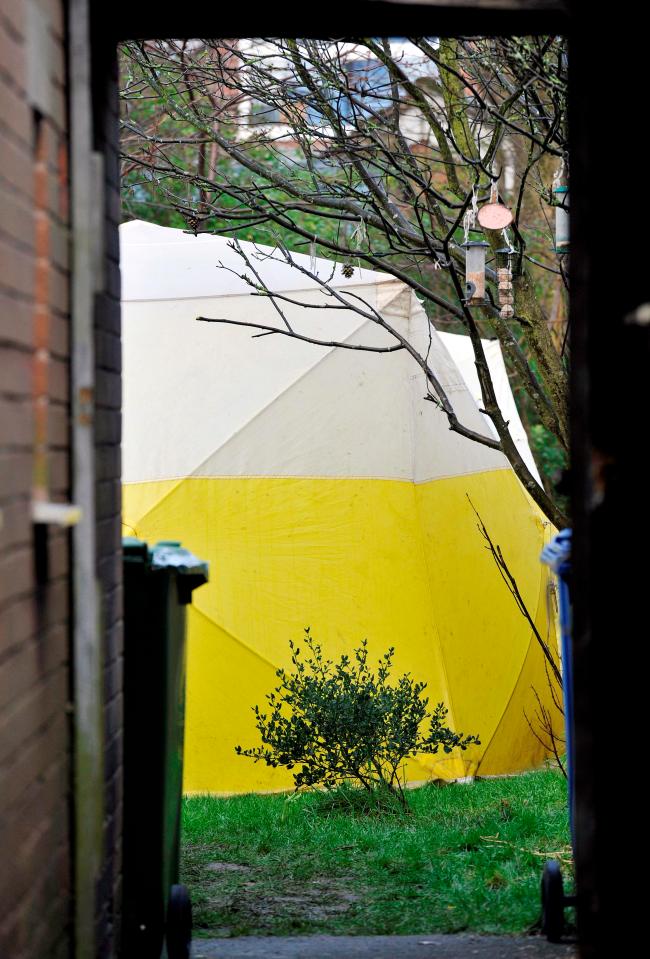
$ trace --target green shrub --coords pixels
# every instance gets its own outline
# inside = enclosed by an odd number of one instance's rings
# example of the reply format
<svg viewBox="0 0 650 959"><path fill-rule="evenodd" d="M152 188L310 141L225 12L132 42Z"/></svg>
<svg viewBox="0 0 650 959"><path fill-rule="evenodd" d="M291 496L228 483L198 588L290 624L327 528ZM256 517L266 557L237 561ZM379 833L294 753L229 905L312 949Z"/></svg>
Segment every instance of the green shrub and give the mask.
<svg viewBox="0 0 650 959"><path fill-rule="evenodd" d="M237 753L273 767L297 768L293 775L296 788L320 786L331 788L349 781L369 791L380 788L397 795L405 808L406 803L402 788L405 760L418 754L436 754L441 747L448 754L455 748L465 749L471 743L480 744L478 736L452 732L445 724L448 711L441 702L429 713L425 682L417 682L407 673L390 683L394 646L380 658L375 673L369 666L366 639L350 656L344 655L336 662L324 658L321 646L313 640L307 627L304 639L307 655L303 657L299 645L290 642L293 673L280 668L276 674L281 683L268 696L268 713L253 707L263 746L246 749L236 746Z"/></svg>

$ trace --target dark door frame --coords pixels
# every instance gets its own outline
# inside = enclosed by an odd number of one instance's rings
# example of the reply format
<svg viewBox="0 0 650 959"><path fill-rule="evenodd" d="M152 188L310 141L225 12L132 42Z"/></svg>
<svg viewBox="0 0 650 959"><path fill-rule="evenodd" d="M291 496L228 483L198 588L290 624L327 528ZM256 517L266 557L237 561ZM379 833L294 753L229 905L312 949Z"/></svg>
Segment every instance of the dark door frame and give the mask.
<svg viewBox="0 0 650 959"><path fill-rule="evenodd" d="M629 901L632 891L624 888L625 865L634 861L635 828L643 824L640 794L624 786L634 745L642 740L644 676L632 660L638 649L646 616L643 568L630 563L632 537L645 547L648 521L636 495L641 482L638 448L643 446L645 418L645 376L650 366L650 308L638 310L650 297L645 288L648 267L641 238L632 234L645 212L645 160L637 131L644 113L645 55L635 41L633 4L619 3L605 35L588 5L557 0L480 0L401 2L376 0L333 0L316 21L288 6L253 10L256 35L360 36L372 29L373 35L447 35L565 33L570 37L570 117L572 194L571 337L573 366L571 392L573 452L575 737L576 751L576 859L580 949L583 957L620 955L624 915L635 926ZM92 42L95 148L114 163L117 147L115 44L122 37L236 36L251 32L249 14L208 4L172 9L153 3L120 0L112 4L93 4ZM115 214L105 210L105 247L115 251L117 239Z"/></svg>

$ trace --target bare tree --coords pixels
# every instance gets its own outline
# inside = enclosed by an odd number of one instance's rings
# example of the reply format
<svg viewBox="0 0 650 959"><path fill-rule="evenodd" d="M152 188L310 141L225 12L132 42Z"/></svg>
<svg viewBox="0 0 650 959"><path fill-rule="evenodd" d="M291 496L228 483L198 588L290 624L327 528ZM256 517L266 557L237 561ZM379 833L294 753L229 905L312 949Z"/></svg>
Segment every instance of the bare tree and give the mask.
<svg viewBox="0 0 650 959"><path fill-rule="evenodd" d="M464 331L471 338L484 405L497 435L477 433L461 422L426 358L366 304L338 294L334 282L319 281L331 303L369 315L394 338L395 347L408 350L425 374L428 395L447 416L451 430L503 452L530 495L557 527L567 525L567 517L549 485L541 488L520 456L499 406L481 341L483 337L498 336L516 389L526 396L527 416L566 454L568 445L566 328L558 328L567 281L566 252L556 253L553 235L553 183L566 182L566 51L561 37L496 39L326 40L214 40L129 43L124 48L123 141L127 212L151 204L176 210L190 229L268 242L289 264L298 265L291 252L301 248L342 261L345 272L362 265L389 273L409 285L424 302L431 325ZM481 206L505 203L513 215L508 229L486 228L481 237L489 244L485 296L465 279L466 242L476 237ZM297 336L285 320L278 291L264 289L249 257L242 267L254 293L273 294L282 335Z"/></svg>

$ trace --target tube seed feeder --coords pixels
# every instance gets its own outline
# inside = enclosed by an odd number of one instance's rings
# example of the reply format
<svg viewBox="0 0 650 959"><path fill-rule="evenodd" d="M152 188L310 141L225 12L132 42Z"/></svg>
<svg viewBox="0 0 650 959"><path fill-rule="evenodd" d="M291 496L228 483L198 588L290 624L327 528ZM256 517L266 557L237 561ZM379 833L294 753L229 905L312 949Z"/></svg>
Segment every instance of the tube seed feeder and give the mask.
<svg viewBox="0 0 650 959"><path fill-rule="evenodd" d="M555 204L555 251L559 254L567 253L569 250L569 214L568 210L569 188L566 184L558 184L553 187L553 193Z"/></svg>
<svg viewBox="0 0 650 959"><path fill-rule="evenodd" d="M511 256L513 252L509 247L503 247L495 250L496 262L496 269L498 285L498 297L500 308L500 316L504 319L511 319L514 315L514 311L513 307L514 301L512 281Z"/></svg>
<svg viewBox="0 0 650 959"><path fill-rule="evenodd" d="M504 289L504 290L512 288L512 274L510 258L513 251L508 247L503 247L495 250L496 268L499 290Z"/></svg>
<svg viewBox="0 0 650 959"><path fill-rule="evenodd" d="M485 270L486 252L489 246L487 242L469 240L462 244L466 252L465 280L466 292L466 303L473 305L483 304L485 300Z"/></svg>

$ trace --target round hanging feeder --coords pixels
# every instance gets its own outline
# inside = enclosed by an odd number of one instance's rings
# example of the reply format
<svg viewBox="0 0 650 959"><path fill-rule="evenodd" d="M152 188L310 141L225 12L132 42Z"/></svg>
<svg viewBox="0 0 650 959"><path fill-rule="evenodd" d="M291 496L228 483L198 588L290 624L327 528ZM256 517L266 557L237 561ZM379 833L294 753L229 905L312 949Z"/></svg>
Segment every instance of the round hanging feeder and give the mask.
<svg viewBox="0 0 650 959"><path fill-rule="evenodd" d="M473 305L482 304L485 300L485 272L486 252L489 247L488 242L468 240L462 245L466 252L465 280L466 290L466 303Z"/></svg>
<svg viewBox="0 0 650 959"><path fill-rule="evenodd" d="M555 250L558 254L567 253L569 250L569 214L568 210L569 190L568 185L562 184L553 187L553 193L555 204Z"/></svg>
<svg viewBox="0 0 650 959"><path fill-rule="evenodd" d="M484 230L491 230L496 231L504 229L511 225L513 221L513 213L505 206L496 202L491 202L481 207L478 211L477 218L479 223Z"/></svg>

